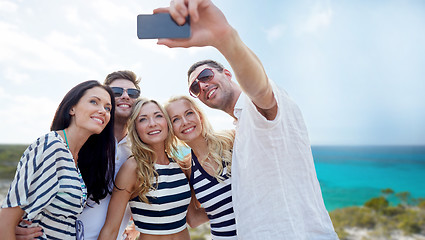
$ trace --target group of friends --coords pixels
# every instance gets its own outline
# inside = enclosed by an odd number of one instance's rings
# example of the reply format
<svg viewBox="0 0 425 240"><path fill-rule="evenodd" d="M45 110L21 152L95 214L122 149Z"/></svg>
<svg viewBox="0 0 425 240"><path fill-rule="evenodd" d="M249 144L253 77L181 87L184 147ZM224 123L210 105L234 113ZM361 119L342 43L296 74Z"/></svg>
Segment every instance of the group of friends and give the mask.
<svg viewBox="0 0 425 240"><path fill-rule="evenodd" d="M97 81L88 81L78 84L65 95L56 112L49 132L39 138L26 149L18 165L16 174L0 211L0 239L137 239L149 240L174 239L190 240L187 226L196 227L206 222L210 223L212 239L338 239L324 204L316 174L306 127L299 109L286 93L275 85L267 76L260 60L243 42L220 10L209 0L173 0L169 7L156 9L154 13L169 11L176 23L183 24L190 14L192 36L188 39L159 39L158 44L174 47L213 46L226 58L234 73L235 83L232 73L217 62L210 60L195 62L188 71L189 96L172 97L163 105L154 100L141 97L140 80L132 71L117 71L109 74L102 85ZM224 111L235 119L236 130L214 131L205 114L194 100L196 98L209 107ZM191 149L191 153L182 158L181 144Z"/></svg>

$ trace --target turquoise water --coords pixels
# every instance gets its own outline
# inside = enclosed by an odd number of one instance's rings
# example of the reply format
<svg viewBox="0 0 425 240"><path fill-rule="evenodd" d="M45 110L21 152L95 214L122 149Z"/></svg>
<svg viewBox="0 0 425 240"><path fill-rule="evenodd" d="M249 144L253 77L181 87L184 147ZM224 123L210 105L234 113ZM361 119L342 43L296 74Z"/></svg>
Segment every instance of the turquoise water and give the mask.
<svg viewBox="0 0 425 240"><path fill-rule="evenodd" d="M425 146L416 146L374 147L370 146L364 147L347 147L313 146L312 149L318 178L321 185L323 198L327 209L331 211L335 209L350 206L358 206L362 205L371 198L381 196L381 189L391 188L395 193L407 191L411 193L412 198L425 198ZM398 199L394 196L389 198L392 205L397 205Z"/></svg>

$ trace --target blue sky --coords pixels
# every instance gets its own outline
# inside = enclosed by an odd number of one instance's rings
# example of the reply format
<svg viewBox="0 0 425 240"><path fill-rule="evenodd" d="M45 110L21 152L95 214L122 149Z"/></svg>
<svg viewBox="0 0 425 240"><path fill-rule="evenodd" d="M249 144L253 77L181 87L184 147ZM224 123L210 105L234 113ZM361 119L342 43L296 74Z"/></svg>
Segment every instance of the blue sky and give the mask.
<svg viewBox="0 0 425 240"><path fill-rule="evenodd" d="M313 145L425 145L425 1L379 1L263 1L213 1L220 7L245 42L260 58L269 76L297 102L303 113ZM223 57L213 48L169 49L163 46L157 46L155 40L138 40L136 33L136 15L150 13L154 8L168 5L169 0L109 1L63 1L0 1L0 143L30 143L49 130L50 124L57 106L67 91L77 83L90 79L103 80L108 73L129 68L142 78L141 86L143 95L163 102L173 95L187 94L186 71L194 61L210 58L222 62L228 67ZM232 120L221 112L204 108L216 129L233 128Z"/></svg>

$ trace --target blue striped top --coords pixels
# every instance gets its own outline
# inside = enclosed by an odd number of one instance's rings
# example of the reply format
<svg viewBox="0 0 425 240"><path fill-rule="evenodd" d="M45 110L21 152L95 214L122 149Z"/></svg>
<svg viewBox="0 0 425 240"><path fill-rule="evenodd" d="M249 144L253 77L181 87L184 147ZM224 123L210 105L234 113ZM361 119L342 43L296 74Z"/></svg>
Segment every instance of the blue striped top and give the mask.
<svg viewBox="0 0 425 240"><path fill-rule="evenodd" d="M41 226L43 229L43 236L39 239L76 239L76 223L77 215L81 213L86 201L84 195L87 194L87 190L76 166L71 153L67 148L63 140L56 132L52 131L39 138L26 149L18 164L16 173L7 195L3 203L2 208L14 207L18 206L25 211L23 219L33 222L28 226L21 222L19 226L26 227L32 227Z"/></svg>
<svg viewBox="0 0 425 240"><path fill-rule="evenodd" d="M222 176L225 180L219 181L214 177L207 173L202 167L193 151L191 152L192 158L192 168L190 180L190 184L194 189L196 197L206 212L210 221L211 229L211 234L213 239L237 239L235 217L233 209L231 190L231 178L226 176L226 168L224 168Z"/></svg>
<svg viewBox="0 0 425 240"><path fill-rule="evenodd" d="M155 168L158 173L158 189L150 191L146 194L150 204L145 203L141 201L138 196L130 200L129 203L136 229L142 233L156 235L164 235L177 233L184 230L186 227L186 217L187 209L191 199L191 190L187 178L177 163L172 160L171 159L169 165L163 165L155 164Z"/></svg>

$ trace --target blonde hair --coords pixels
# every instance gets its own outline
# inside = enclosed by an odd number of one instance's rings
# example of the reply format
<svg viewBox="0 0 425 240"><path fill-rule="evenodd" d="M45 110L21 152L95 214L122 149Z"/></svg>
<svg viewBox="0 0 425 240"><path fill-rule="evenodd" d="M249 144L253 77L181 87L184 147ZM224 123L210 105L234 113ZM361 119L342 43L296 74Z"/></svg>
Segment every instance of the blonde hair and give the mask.
<svg viewBox="0 0 425 240"><path fill-rule="evenodd" d="M136 172L139 185L136 190L140 199L145 203L149 203L146 195L149 191L157 189L158 183L158 174L154 166L157 155L153 149L147 144L142 141L138 135L136 128L136 122L142 108L142 107L148 103L152 103L156 104L164 115L167 122L168 130L168 135L164 142L164 146L167 156L174 159L178 156L177 145L177 141L174 135L170 119L164 108L156 101L142 98L137 100L134 104L129 121L129 136L131 143L131 149L132 155L136 161L137 165Z"/></svg>
<svg viewBox="0 0 425 240"><path fill-rule="evenodd" d="M200 117L202 129L201 134L203 138L207 141L208 150L208 154L207 158L218 164L218 168L215 168L208 163L206 163L211 169L215 169L215 178L220 181L225 180L222 176L224 168L226 168L226 176L231 177L231 172L232 152L235 134L234 130L220 131L218 132L214 131L212 126L208 120L205 114L195 101L191 98L187 96L181 95L183 96L176 96L169 99L165 106L166 110L170 104L177 101L182 100L189 102L194 111L196 111ZM186 146L188 147L188 145L182 141L181 142Z"/></svg>

